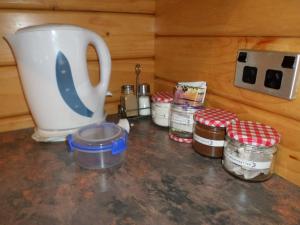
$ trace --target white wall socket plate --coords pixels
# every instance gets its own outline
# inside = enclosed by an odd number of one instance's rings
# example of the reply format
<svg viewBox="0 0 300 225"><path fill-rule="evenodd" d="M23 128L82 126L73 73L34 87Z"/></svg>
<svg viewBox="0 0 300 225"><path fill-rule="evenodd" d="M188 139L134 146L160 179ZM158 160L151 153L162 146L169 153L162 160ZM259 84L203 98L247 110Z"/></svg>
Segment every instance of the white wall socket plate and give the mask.
<svg viewBox="0 0 300 225"><path fill-rule="evenodd" d="M250 90L264 93L278 97L291 100L296 98L296 93L299 80L299 67L300 55L299 53L264 51L242 49L239 50L237 55L236 72L234 84L239 87L245 88Z"/></svg>

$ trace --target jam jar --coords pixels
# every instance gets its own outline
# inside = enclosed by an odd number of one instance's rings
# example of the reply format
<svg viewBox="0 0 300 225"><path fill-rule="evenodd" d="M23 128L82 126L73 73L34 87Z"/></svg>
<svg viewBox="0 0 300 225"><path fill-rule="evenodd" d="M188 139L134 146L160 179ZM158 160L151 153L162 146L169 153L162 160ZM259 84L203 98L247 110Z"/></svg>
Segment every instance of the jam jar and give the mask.
<svg viewBox="0 0 300 225"><path fill-rule="evenodd" d="M223 151L225 142L226 126L233 122L237 120L236 114L226 111L222 109L212 108L205 108L205 109L197 111L194 116L195 123L196 123L193 135L192 145L195 151L204 156L207 156L213 158L221 158L223 155Z"/></svg>
<svg viewBox="0 0 300 225"><path fill-rule="evenodd" d="M170 122L169 137L173 140L177 141L178 142L191 143L192 141L193 134L194 120L193 118L196 111L203 109L202 105L196 107L184 105L172 104L171 107Z"/></svg>
<svg viewBox="0 0 300 225"><path fill-rule="evenodd" d="M273 174L275 155L276 157L277 145L280 140L280 135L275 129L267 125L256 122L248 121L238 121L234 124L230 124L227 128L226 145L225 145L222 163L224 168L231 174L243 180L252 181L263 181L269 179Z"/></svg>
<svg viewBox="0 0 300 225"><path fill-rule="evenodd" d="M173 101L173 94L170 92L160 91L162 92L156 92L152 97L152 108L151 106L152 114L152 119L155 124L164 127L169 127L169 119L171 104Z"/></svg>

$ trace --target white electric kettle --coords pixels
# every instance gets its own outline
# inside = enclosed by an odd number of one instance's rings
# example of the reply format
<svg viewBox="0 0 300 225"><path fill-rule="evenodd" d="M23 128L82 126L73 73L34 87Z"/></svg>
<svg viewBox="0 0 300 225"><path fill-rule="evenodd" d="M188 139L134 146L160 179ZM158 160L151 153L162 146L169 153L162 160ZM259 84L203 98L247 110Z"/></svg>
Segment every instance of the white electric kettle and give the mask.
<svg viewBox="0 0 300 225"><path fill-rule="evenodd" d="M111 60L109 50L102 38L95 33L80 27L69 25L44 25L28 27L19 30L14 34L5 37L11 46L14 53L26 98L33 117L37 127L33 138L40 141L63 140L67 134L69 134L83 126L104 120L104 108L105 98L109 84L111 68ZM101 72L100 82L95 88L91 84L89 78L87 66L87 48L89 44L94 45L98 53Z"/></svg>

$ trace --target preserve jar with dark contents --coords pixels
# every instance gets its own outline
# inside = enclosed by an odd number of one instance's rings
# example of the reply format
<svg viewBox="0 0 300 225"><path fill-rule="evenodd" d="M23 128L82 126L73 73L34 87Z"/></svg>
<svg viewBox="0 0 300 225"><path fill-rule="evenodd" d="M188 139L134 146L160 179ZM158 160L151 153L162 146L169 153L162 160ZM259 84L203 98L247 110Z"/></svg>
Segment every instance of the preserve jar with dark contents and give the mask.
<svg viewBox="0 0 300 225"><path fill-rule="evenodd" d="M222 158L225 141L226 127L232 122L237 120L236 114L226 111L222 109L212 108L205 108L205 109L197 111L194 116L195 124L196 122L195 128L193 134L193 138L192 145L195 151L204 156L215 158Z"/></svg>
<svg viewBox="0 0 300 225"><path fill-rule="evenodd" d="M243 180L252 181L263 181L268 179L272 176L274 168L274 163L277 149L276 145L280 142L280 135L275 129L267 125L251 121L238 121L234 124L230 124L227 128L226 144L225 145L223 158L222 162L225 169L231 174Z"/></svg>

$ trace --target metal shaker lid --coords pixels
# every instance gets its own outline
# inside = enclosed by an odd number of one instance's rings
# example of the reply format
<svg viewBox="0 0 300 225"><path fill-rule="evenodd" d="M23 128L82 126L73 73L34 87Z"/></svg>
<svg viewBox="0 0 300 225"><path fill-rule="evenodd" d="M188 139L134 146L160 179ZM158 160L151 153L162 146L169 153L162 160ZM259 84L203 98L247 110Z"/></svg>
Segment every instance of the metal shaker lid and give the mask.
<svg viewBox="0 0 300 225"><path fill-rule="evenodd" d="M149 95L150 93L150 85L146 83L141 83L143 84L139 84L138 89L138 95Z"/></svg>
<svg viewBox="0 0 300 225"><path fill-rule="evenodd" d="M126 85L122 85L121 88L121 93L128 94L132 92L134 92L134 85L128 84L124 84Z"/></svg>

